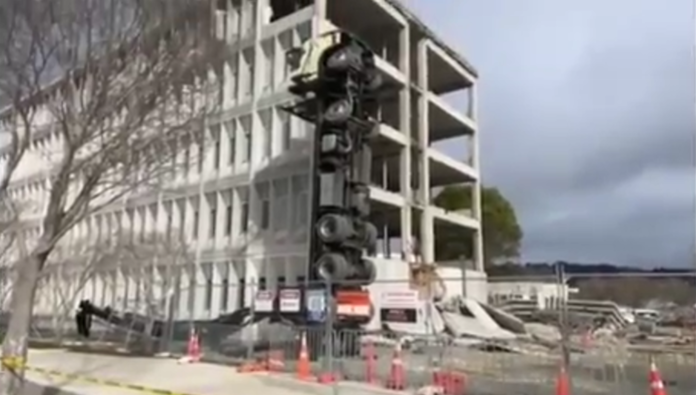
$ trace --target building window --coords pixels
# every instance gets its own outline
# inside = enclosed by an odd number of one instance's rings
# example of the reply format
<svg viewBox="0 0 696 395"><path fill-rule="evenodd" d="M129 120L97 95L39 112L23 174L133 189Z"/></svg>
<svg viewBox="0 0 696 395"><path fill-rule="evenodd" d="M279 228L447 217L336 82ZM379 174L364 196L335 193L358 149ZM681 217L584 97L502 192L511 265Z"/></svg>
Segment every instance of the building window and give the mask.
<svg viewBox="0 0 696 395"><path fill-rule="evenodd" d="M255 69L254 64L254 51L250 49L244 51L242 56L245 67L244 83L243 94L243 98L247 99L251 97L253 93L254 83L254 73Z"/></svg>
<svg viewBox="0 0 696 395"><path fill-rule="evenodd" d="M210 311L212 307L213 282L212 276L210 275L206 277L205 294L205 307L204 307L206 311Z"/></svg>
<svg viewBox="0 0 696 395"><path fill-rule="evenodd" d="M195 303L195 299L196 287L197 287L194 268L191 268L191 273L189 274L188 295L187 305L187 309L190 313L194 313Z"/></svg>
<svg viewBox="0 0 696 395"><path fill-rule="evenodd" d="M247 188L239 189L239 196L241 204L241 208L240 217L241 222L240 225L241 233L245 233L248 232L249 220L249 191Z"/></svg>
<svg viewBox="0 0 696 395"><path fill-rule="evenodd" d="M278 113L280 121L281 147L281 152L287 151L291 148L292 130L292 123L290 115L282 109L278 109Z"/></svg>
<svg viewBox="0 0 696 395"><path fill-rule="evenodd" d="M275 231L286 229L290 212L288 205L289 181L287 178L273 180L273 194L272 209L273 227Z"/></svg>
<svg viewBox="0 0 696 395"><path fill-rule="evenodd" d="M292 216L293 214L292 223L292 227L300 227L306 224L308 217L308 207L309 203L308 190L308 177L305 175L292 176L292 195L293 199Z"/></svg>
<svg viewBox="0 0 696 395"><path fill-rule="evenodd" d="M236 120L231 120L226 123L226 129L228 137L229 144L228 159L228 164L233 166L235 162L236 152Z"/></svg>
<svg viewBox="0 0 696 395"><path fill-rule="evenodd" d="M260 211L259 226L261 230L265 230L269 229L270 225L270 219L271 215L270 208L270 198L269 183L264 183L260 184L257 184L256 190L258 199L260 203Z"/></svg>
<svg viewBox="0 0 696 395"><path fill-rule="evenodd" d="M244 149L242 153L242 163L246 163L250 162L252 153L252 146L251 119L248 115L240 119L240 123L242 130L244 142Z"/></svg>
<svg viewBox="0 0 696 395"><path fill-rule="evenodd" d="M242 1L241 20L241 31L242 37L252 34L255 26L255 2L249 1Z"/></svg>
<svg viewBox="0 0 696 395"><path fill-rule="evenodd" d="M190 143L187 139L183 142L184 146L183 159L184 170L184 174L188 174L189 170L190 172L191 152Z"/></svg>
<svg viewBox="0 0 696 395"><path fill-rule="evenodd" d="M221 283L222 288L221 291L220 307L222 311L227 311L228 307L229 299L229 273L225 270L225 275L222 280Z"/></svg>
<svg viewBox="0 0 696 395"><path fill-rule="evenodd" d="M232 103L237 102L239 93L239 88L238 84L239 78L239 60L240 58L238 53L234 53L231 57L225 68L226 74L226 81L225 86L228 90L227 95Z"/></svg>
<svg viewBox="0 0 696 395"><path fill-rule="evenodd" d="M270 109L260 112L260 118L261 125L263 132L263 158L269 158L272 156L273 134L273 124L272 120L273 116L272 111Z"/></svg>
<svg viewBox="0 0 696 395"><path fill-rule="evenodd" d="M201 138L198 144L198 151L197 166L197 170L199 174L202 173L204 162L205 148L204 144L204 140L205 139Z"/></svg>
<svg viewBox="0 0 696 395"><path fill-rule="evenodd" d="M275 61L274 40L272 39L263 43L262 48L263 46L264 63L263 90L265 93L273 89L274 83L274 63Z"/></svg>
<svg viewBox="0 0 696 395"><path fill-rule="evenodd" d="M243 233L247 233L248 231L249 219L249 204L248 202L244 202L242 203L241 212L241 232Z"/></svg>
<svg viewBox="0 0 696 395"><path fill-rule="evenodd" d="M265 277L260 277L259 279L258 290L267 290L267 278Z"/></svg>
<svg viewBox="0 0 696 395"><path fill-rule="evenodd" d="M293 46L293 31L284 31L279 37L281 53L287 53ZM281 73L279 81L284 81L289 75L291 71L290 65L285 57L280 57L282 61Z"/></svg>
<svg viewBox="0 0 696 395"><path fill-rule="evenodd" d="M233 43L237 41L240 30L240 24L241 4L241 0L231 0L231 8L228 8L229 21L228 22L228 42Z"/></svg>
<svg viewBox="0 0 696 395"><path fill-rule="evenodd" d="M237 295L237 299L238 303L236 307L239 309L245 307L246 303L246 279L244 278L240 278L238 284Z"/></svg>
<svg viewBox="0 0 696 395"><path fill-rule="evenodd" d="M216 0L216 10L215 14L216 24L216 38L220 40L227 38L228 22L227 7L228 3L227 0Z"/></svg>
<svg viewBox="0 0 696 395"><path fill-rule="evenodd" d="M280 290L285 288L287 284L287 280L285 276L279 276L277 279L277 288Z"/></svg>
<svg viewBox="0 0 696 395"><path fill-rule="evenodd" d="M172 206L170 202L167 208L166 206L167 215L166 224L166 240L169 241L171 240L173 223Z"/></svg>
<svg viewBox="0 0 696 395"><path fill-rule="evenodd" d="M214 167L216 170L220 168L221 150L221 129L220 125L214 125L211 129L211 135L213 139L214 144L213 146L214 150L213 157L214 163Z"/></svg>
<svg viewBox="0 0 696 395"><path fill-rule="evenodd" d="M250 162L251 160L253 146L252 145L252 141L253 137L252 136L251 131L246 131L245 133L246 147L245 146L246 155L245 153L246 162Z"/></svg>
<svg viewBox="0 0 696 395"><path fill-rule="evenodd" d="M193 239L197 239L198 238L198 234L199 220L200 215L198 210L194 210L193 217L193 230L192 228L193 235Z"/></svg>
<svg viewBox="0 0 696 395"><path fill-rule="evenodd" d="M216 207L214 207L210 209L209 227L209 237L210 239L214 239L216 235L216 229L217 211Z"/></svg>
<svg viewBox="0 0 696 395"><path fill-rule="evenodd" d="M225 216L225 236L230 236L232 231L233 208L233 206L231 202L227 204Z"/></svg>

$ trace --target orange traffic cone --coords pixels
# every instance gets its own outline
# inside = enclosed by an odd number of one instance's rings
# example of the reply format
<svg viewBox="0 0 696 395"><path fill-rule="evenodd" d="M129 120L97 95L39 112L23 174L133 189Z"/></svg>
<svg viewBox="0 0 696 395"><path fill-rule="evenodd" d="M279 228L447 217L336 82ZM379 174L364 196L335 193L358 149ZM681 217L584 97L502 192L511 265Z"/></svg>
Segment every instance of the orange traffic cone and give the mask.
<svg viewBox="0 0 696 395"><path fill-rule="evenodd" d="M192 327L190 334L187 345L186 355L179 360L180 363L191 363L200 362L201 358L201 354L200 341L196 330Z"/></svg>
<svg viewBox="0 0 696 395"><path fill-rule="evenodd" d="M556 383L556 390L555 395L569 395L571 394L569 377L565 368L565 366L561 365L557 378Z"/></svg>
<svg viewBox="0 0 696 395"><path fill-rule="evenodd" d="M311 368L308 349L306 335L307 334L303 333L301 339L301 345L298 358L297 369L297 378L303 380L311 380Z"/></svg>
<svg viewBox="0 0 696 395"><path fill-rule="evenodd" d="M369 339L364 346L365 372L365 381L371 384L375 384L377 380L376 368L377 357L375 348L374 343Z"/></svg>
<svg viewBox="0 0 696 395"><path fill-rule="evenodd" d="M650 380L651 395L667 395L665 388L664 383L653 359L651 357L650 363L649 382Z"/></svg>
<svg viewBox="0 0 696 395"><path fill-rule="evenodd" d="M386 384L387 389L400 390L405 390L405 373L403 363L401 356L401 344L397 343L395 347L393 356L391 364L390 374Z"/></svg>

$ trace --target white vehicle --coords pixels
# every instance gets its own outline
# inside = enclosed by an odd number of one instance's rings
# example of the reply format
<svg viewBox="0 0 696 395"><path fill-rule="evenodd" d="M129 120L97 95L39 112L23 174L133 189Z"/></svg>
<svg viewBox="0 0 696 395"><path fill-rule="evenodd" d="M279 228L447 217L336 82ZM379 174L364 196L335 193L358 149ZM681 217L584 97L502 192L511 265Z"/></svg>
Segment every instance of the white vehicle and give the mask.
<svg viewBox="0 0 696 395"><path fill-rule="evenodd" d="M323 69L346 71L353 70L362 72L368 76L368 90L376 90L381 84L381 76L375 68L374 54L368 45L355 36L344 31L336 30L324 34L313 40L308 40L300 47L289 50L286 54L287 62L291 69L290 80L294 84L290 88L291 93L301 96L306 95L319 82L318 78Z"/></svg>

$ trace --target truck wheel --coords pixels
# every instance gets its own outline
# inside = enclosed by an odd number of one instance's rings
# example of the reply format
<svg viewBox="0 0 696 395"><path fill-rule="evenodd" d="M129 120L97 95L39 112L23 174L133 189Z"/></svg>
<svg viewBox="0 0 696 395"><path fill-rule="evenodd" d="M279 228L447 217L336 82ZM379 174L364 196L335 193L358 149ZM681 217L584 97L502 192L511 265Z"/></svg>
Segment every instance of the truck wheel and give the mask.
<svg viewBox="0 0 696 395"><path fill-rule="evenodd" d="M343 72L352 69L360 70L363 66L362 55L362 50L358 47L354 45L344 45L333 49L331 54L326 57L325 67L329 70Z"/></svg>
<svg viewBox="0 0 696 395"><path fill-rule="evenodd" d="M354 232L351 220L340 214L329 213L320 217L315 226L318 237L325 243L330 244L341 243L352 236Z"/></svg>
<svg viewBox="0 0 696 395"><path fill-rule="evenodd" d="M373 261L368 259L360 259L359 263L355 269L356 271L356 278L360 283L361 285L366 286L371 284L375 281L377 274L375 265Z"/></svg>
<svg viewBox="0 0 696 395"><path fill-rule="evenodd" d="M329 105L324 114L324 120L329 123L333 124L337 124L347 122L352 115L354 110L354 103L351 97L346 97L338 100Z"/></svg>
<svg viewBox="0 0 696 395"><path fill-rule="evenodd" d="M319 166L322 171L327 172L332 172L342 167L346 163L343 159L339 157L334 155L329 155L331 156L326 156L320 160Z"/></svg>
<svg viewBox="0 0 696 395"><path fill-rule="evenodd" d="M316 262L316 270L319 277L325 281L340 281L345 279L349 272L350 266L348 261L344 255L336 253L328 253L321 256Z"/></svg>

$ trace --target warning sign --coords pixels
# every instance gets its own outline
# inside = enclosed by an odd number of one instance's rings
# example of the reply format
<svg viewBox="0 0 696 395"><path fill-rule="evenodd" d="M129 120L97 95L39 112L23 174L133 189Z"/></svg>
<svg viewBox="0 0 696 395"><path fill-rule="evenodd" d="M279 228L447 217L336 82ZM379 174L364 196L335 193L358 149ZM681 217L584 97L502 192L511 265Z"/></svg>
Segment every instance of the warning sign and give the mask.
<svg viewBox="0 0 696 395"><path fill-rule="evenodd" d="M418 291L408 290L402 291L386 291L381 294L379 315L382 322L401 323L417 323L417 312L419 305Z"/></svg>
<svg viewBox="0 0 696 395"><path fill-rule="evenodd" d="M254 303L254 310L257 312L262 312L264 313L273 311L274 293L271 291L258 291L255 296Z"/></svg>
<svg viewBox="0 0 696 395"><path fill-rule="evenodd" d="M336 295L336 313L340 319L342 317L357 317L366 319L370 319L372 316L372 306L369 294L367 291L339 291Z"/></svg>
<svg viewBox="0 0 696 395"><path fill-rule="evenodd" d="M299 289L284 289L280 291L279 307L280 313L299 313L301 310L301 293Z"/></svg>

